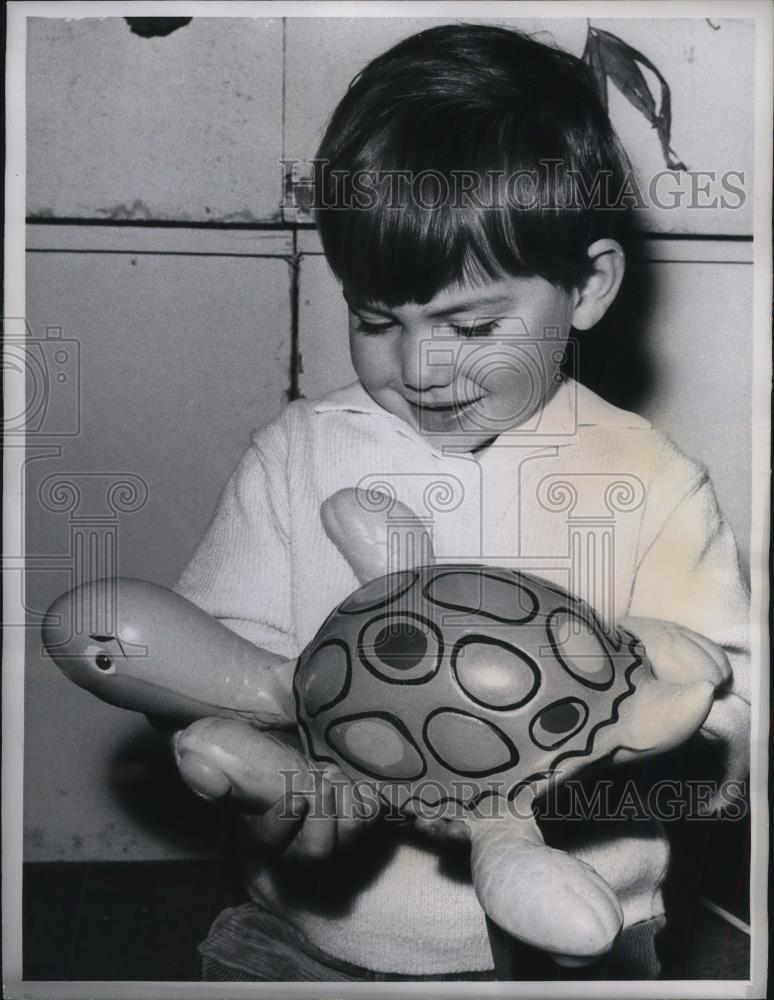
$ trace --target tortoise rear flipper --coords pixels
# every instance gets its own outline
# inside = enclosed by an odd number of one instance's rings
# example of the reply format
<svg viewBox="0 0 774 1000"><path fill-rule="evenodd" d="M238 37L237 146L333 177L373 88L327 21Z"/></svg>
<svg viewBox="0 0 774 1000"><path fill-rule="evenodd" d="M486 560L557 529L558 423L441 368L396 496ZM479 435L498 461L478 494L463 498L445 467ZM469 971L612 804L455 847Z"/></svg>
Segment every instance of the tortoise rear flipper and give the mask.
<svg viewBox="0 0 774 1000"><path fill-rule="evenodd" d="M533 817L480 818L470 821L472 847L471 862L473 884L480 903L491 920L513 937L552 954L557 960L574 959L591 962L611 948L622 926L623 917L620 905L612 889L590 866L566 853L546 846Z"/></svg>

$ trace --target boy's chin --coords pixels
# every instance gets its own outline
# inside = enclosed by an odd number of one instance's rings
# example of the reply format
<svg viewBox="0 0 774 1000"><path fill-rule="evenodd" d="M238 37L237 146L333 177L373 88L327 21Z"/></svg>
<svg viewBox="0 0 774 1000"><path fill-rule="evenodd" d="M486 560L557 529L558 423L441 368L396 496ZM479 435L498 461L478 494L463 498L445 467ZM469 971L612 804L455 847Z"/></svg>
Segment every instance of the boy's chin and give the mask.
<svg viewBox="0 0 774 1000"><path fill-rule="evenodd" d="M491 442L504 429L500 422L491 419L480 401L460 409L435 408L428 406L417 406L398 394L396 397L390 396L375 397L381 405L405 421L432 447L439 451L472 452Z"/></svg>
<svg viewBox="0 0 774 1000"><path fill-rule="evenodd" d="M422 414L415 424L417 430L427 442L438 450L451 449L455 451L475 451L492 442L503 429L492 422L477 418L477 414L461 413L440 422L433 414Z"/></svg>

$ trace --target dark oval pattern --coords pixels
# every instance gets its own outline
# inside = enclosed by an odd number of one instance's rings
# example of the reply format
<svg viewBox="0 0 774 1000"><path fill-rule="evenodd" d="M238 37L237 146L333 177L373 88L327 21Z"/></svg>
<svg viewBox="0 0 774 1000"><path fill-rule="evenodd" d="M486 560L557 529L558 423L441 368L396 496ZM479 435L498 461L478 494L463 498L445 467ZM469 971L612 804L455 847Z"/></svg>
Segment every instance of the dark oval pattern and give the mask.
<svg viewBox="0 0 774 1000"><path fill-rule="evenodd" d="M372 674L391 684L413 684L424 683L437 673L443 654L443 644L439 630L433 622L422 616L405 612L396 612L391 614L379 615L369 620L360 632L357 644L357 656Z"/></svg>
<svg viewBox="0 0 774 1000"><path fill-rule="evenodd" d="M534 743L542 749L551 750L562 745L583 728L589 715L589 710L585 703L575 698L563 698L542 709L530 724L530 735Z"/></svg>
<svg viewBox="0 0 774 1000"><path fill-rule="evenodd" d="M383 626L376 635L374 641L374 656L381 663L390 668L398 670L410 670L417 666L427 654L428 640L426 631L414 623L402 622L395 626L388 623Z"/></svg>

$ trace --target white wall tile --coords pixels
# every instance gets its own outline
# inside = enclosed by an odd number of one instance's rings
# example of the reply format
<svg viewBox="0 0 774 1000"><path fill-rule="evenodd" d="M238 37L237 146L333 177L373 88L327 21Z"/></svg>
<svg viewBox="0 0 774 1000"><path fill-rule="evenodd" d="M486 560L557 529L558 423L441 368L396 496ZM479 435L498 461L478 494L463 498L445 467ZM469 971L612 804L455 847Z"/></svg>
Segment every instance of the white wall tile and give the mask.
<svg viewBox="0 0 774 1000"><path fill-rule="evenodd" d="M119 516L119 573L173 585L211 516L221 488L248 445L251 430L270 420L286 402L290 364L290 273L286 261L235 257L113 253L28 253L28 318L36 335L43 337L47 326L61 326L63 337L80 345L81 433L58 441L61 456L29 461L27 481L27 553L34 558L51 556L50 565L68 564L69 515L50 513L38 499L38 487L48 475L93 472L134 474L146 482L150 496L140 511ZM170 789L153 770L152 734L145 720L102 703L67 681L41 651L38 630L29 630L26 677L26 801L27 859L34 861L174 857L201 852L213 833L186 791L169 803ZM70 583L62 571L28 572L28 606L42 612ZM37 442L33 436L27 448L31 459Z"/></svg>
<svg viewBox="0 0 774 1000"><path fill-rule="evenodd" d="M298 345L301 362L299 380L300 391L309 398L314 398L334 388L354 381L357 377L351 363L349 350L347 309L338 285L322 255L310 254L302 256L300 265L299 330Z"/></svg>
<svg viewBox="0 0 774 1000"><path fill-rule="evenodd" d="M132 32L122 16L97 19L29 18L27 24L28 216L147 220L267 221L278 217L282 186L282 21L277 18L198 18L164 38L142 38Z"/></svg>

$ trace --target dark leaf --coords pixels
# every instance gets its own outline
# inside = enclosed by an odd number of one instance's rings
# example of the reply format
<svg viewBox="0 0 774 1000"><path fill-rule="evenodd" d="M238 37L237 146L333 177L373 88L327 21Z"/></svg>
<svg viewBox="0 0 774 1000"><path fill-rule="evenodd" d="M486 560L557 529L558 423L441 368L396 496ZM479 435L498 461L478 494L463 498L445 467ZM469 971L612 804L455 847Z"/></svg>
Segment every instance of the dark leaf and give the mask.
<svg viewBox="0 0 774 1000"><path fill-rule="evenodd" d="M655 100L646 80L637 62L647 63L638 52L611 34L598 31L601 60L607 74L619 90L647 119L654 126L658 118Z"/></svg>
<svg viewBox="0 0 774 1000"><path fill-rule="evenodd" d="M608 111L607 82L607 77L602 59L598 38L594 29L589 28L583 53L581 58L590 71L598 94L605 111Z"/></svg>
<svg viewBox="0 0 774 1000"><path fill-rule="evenodd" d="M677 159L670 145L671 133L671 92L666 80L659 70L648 58L616 36L603 30L590 28L589 32L597 36L598 57L606 74L632 105L639 110L656 130L667 166L671 169L686 170L685 165ZM660 86L660 107L658 111L655 99L639 66L645 66L656 76Z"/></svg>

